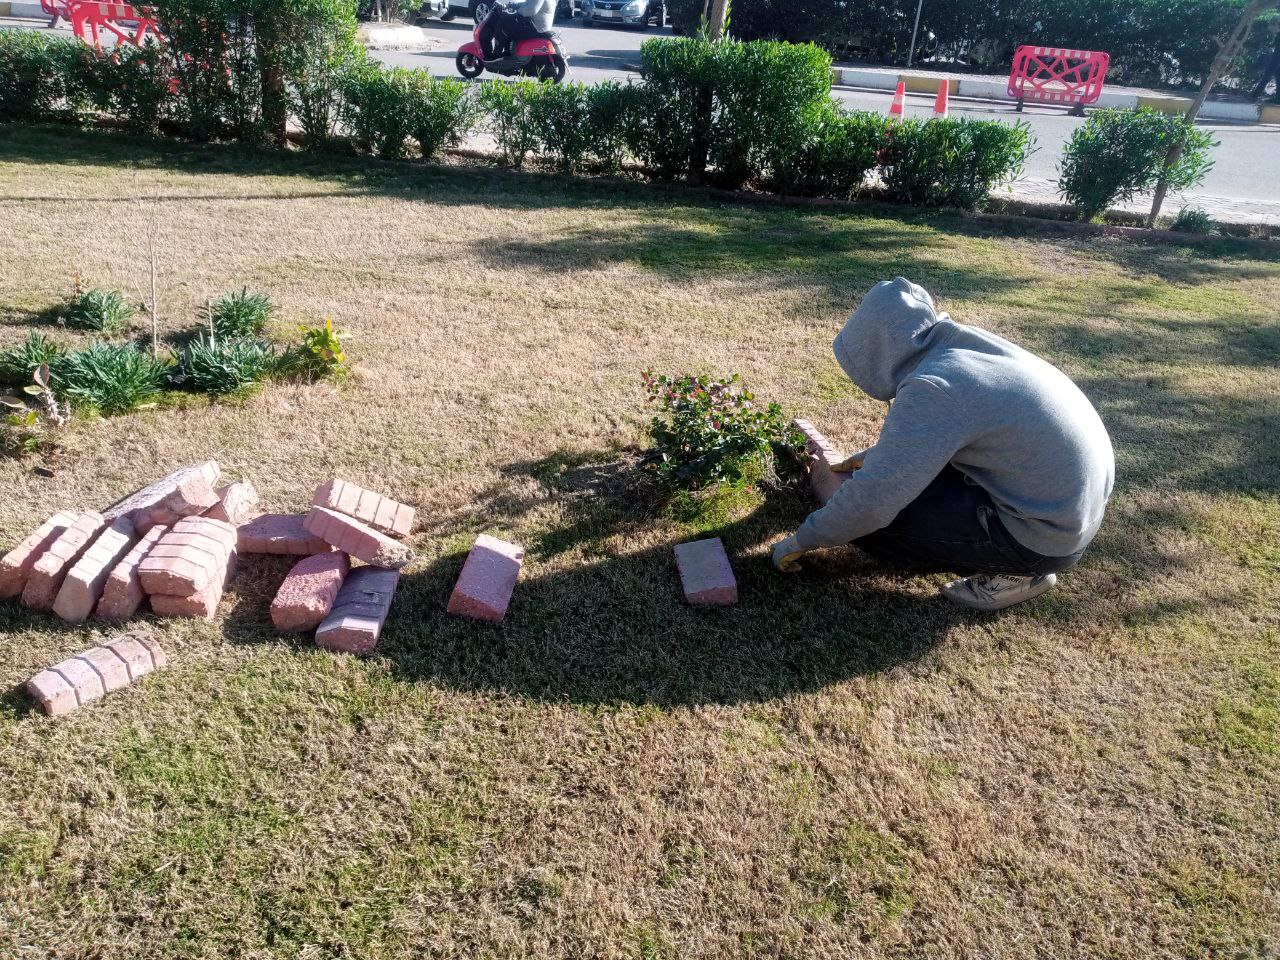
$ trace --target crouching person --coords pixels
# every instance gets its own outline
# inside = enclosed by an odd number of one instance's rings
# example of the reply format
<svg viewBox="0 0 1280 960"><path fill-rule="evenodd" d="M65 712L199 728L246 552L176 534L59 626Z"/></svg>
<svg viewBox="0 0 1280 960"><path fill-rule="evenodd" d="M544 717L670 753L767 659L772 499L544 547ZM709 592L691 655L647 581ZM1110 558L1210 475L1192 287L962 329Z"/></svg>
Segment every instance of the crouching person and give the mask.
<svg viewBox="0 0 1280 960"><path fill-rule="evenodd" d="M849 378L872 398L892 402L875 445L837 467L850 475L825 506L811 514L797 532L775 546L772 557L778 570L796 572L804 552L850 543L887 563L920 571L953 572L964 576L942 588L947 599L978 610L993 611L1039 596L1056 585L1056 575L1077 563L1100 526L1113 485L1114 461L1110 439L1096 411L1078 387L1056 367L994 334L955 322L936 310L929 293L901 277L872 288L834 341L834 355Z"/></svg>

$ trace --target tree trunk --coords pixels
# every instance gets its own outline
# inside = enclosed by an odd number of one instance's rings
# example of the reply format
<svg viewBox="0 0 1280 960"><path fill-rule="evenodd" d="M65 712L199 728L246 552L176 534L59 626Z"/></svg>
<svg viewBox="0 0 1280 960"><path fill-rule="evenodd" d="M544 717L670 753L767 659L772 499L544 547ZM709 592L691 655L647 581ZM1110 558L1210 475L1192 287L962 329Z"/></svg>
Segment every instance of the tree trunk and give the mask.
<svg viewBox="0 0 1280 960"><path fill-rule="evenodd" d="M721 39L724 34L724 30L727 8L727 0L710 0L710 12L708 18L708 38L713 41Z"/></svg>
<svg viewBox="0 0 1280 960"><path fill-rule="evenodd" d="M1256 18L1266 9L1274 5L1277 0L1250 0L1232 31L1225 40L1220 43L1218 53L1203 84L1185 115L1189 121L1194 122L1213 88L1242 47ZM1153 228L1160 213L1168 189L1167 174L1177 164L1183 151L1182 143L1178 143L1170 148L1165 158L1162 175L1156 186L1151 210L1145 223L1148 228Z"/></svg>

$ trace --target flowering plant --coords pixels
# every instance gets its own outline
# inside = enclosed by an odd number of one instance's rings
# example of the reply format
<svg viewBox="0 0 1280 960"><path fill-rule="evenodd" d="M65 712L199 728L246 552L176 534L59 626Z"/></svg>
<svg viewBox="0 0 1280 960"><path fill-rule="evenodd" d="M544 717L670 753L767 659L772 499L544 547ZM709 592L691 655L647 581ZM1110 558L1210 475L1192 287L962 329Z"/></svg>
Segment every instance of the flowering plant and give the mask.
<svg viewBox="0 0 1280 960"><path fill-rule="evenodd" d="M797 449L802 442L776 402L760 407L753 394L743 388L738 374L723 379L706 374L669 376L648 370L640 374L649 402L658 404L659 412L649 428L656 447L648 466L662 479L676 486L696 489L723 482L738 483L750 476L779 448Z"/></svg>

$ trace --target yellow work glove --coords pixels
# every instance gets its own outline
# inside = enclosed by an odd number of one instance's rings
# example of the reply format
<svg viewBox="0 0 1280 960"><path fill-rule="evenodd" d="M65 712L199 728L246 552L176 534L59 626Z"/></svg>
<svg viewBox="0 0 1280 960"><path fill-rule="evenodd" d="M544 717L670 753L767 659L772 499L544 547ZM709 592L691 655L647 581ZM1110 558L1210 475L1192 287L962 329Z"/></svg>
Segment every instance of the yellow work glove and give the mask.
<svg viewBox="0 0 1280 960"><path fill-rule="evenodd" d="M855 471L862 467L867 451L864 450L849 456L838 463L831 466L830 468L833 472L842 473L847 473Z"/></svg>
<svg viewBox="0 0 1280 960"><path fill-rule="evenodd" d="M807 551L799 545L794 535L781 541L773 547L772 562L777 570L787 573L797 573L802 571L798 561Z"/></svg>

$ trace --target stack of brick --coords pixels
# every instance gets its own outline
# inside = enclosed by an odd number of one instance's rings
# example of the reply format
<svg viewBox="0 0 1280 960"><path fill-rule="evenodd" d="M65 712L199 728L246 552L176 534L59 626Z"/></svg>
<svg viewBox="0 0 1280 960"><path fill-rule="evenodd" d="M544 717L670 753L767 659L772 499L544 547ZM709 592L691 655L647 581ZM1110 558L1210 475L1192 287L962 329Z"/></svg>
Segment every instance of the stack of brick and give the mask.
<svg viewBox="0 0 1280 960"><path fill-rule="evenodd" d="M161 536L136 569L142 590L149 595L154 612L161 615L212 618L234 571L236 556L237 530L231 523L204 516L188 516L180 520Z"/></svg>
<svg viewBox="0 0 1280 960"><path fill-rule="evenodd" d="M412 559L413 551L399 540L412 532L414 508L336 477L316 489L309 514L255 514L259 495L248 480L217 486L221 471L215 461L185 467L121 500L101 514L91 511L56 513L0 561L0 597L20 596L29 607L56 613L69 622L82 623L91 616L110 621L128 620L150 599L152 610L161 615L212 618L234 571L239 552L302 556L285 580L270 610L274 624L282 631L318 631L325 646L362 652L374 649L400 579L397 571ZM352 571L352 559L365 565Z"/></svg>
<svg viewBox="0 0 1280 960"><path fill-rule="evenodd" d="M316 631L316 641L322 647L366 654L375 648L399 583L398 570L412 559L412 550L397 539L409 535L416 513L412 507L335 477L315 490L311 511L302 519L300 535L294 519L283 514L269 521L261 517L240 529L242 550L247 542L275 547L267 552L286 552L285 547L301 548L307 539L320 542L321 548L292 568L272 603L271 614L277 629L284 631ZM352 557L367 565L351 570Z"/></svg>

